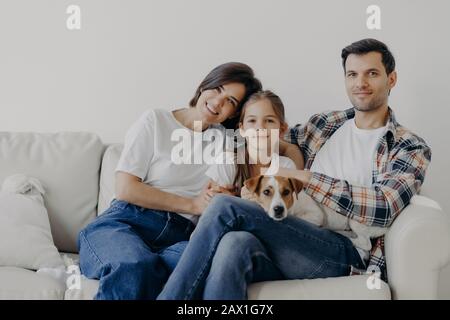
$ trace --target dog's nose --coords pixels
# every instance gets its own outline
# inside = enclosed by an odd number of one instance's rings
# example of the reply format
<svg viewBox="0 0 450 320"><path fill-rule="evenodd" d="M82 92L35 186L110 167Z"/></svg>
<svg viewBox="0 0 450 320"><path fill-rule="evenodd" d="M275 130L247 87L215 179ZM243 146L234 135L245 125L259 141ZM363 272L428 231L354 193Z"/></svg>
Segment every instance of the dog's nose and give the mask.
<svg viewBox="0 0 450 320"><path fill-rule="evenodd" d="M274 212L275 218L281 218L283 214L284 211L284 207L282 206L276 206L273 208Z"/></svg>

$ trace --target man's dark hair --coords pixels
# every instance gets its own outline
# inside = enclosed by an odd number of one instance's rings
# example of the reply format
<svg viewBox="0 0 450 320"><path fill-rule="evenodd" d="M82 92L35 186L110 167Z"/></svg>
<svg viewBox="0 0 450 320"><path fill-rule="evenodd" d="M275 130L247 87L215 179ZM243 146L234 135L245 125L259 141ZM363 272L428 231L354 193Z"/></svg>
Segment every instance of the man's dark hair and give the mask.
<svg viewBox="0 0 450 320"><path fill-rule="evenodd" d="M262 83L256 78L255 78L253 70L246 64L237 62L228 62L214 68L204 79L200 84L197 89L194 96L190 101L189 105L193 107L196 105L202 91L217 88L220 86L232 83L242 83L245 87L245 96L240 102L237 110L233 118L227 120L222 123L225 127L235 129L237 125L240 111L244 103L245 103L249 96L258 91L262 90Z"/></svg>
<svg viewBox="0 0 450 320"><path fill-rule="evenodd" d="M368 38L355 42L348 46L343 49L341 54L344 71L346 70L345 66L347 58L350 54L363 55L370 52L379 52L382 56L382 62L388 75L395 70L395 60L392 54L387 45L382 42L375 39Z"/></svg>

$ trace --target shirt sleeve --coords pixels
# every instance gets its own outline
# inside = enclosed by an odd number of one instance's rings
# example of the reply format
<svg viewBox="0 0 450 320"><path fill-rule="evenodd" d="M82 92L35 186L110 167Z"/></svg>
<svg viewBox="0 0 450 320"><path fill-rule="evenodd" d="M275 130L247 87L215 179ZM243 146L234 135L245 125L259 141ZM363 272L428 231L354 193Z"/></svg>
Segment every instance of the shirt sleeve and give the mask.
<svg viewBox="0 0 450 320"><path fill-rule="evenodd" d="M398 214L408 205L410 200L419 190L424 180L426 170L431 159L431 150L426 144L411 145L407 148L400 149L387 164L387 170L378 176L376 182L370 187L365 187L353 185L344 180L335 179L319 173L314 172L309 183L304 191L317 201L339 213L364 224L385 227L389 227Z"/></svg>
<svg viewBox="0 0 450 320"><path fill-rule="evenodd" d="M147 175L154 152L154 135L155 137L154 129L154 112L150 111L142 115L130 128L127 132L122 153L115 171L121 171L131 174L144 180Z"/></svg>

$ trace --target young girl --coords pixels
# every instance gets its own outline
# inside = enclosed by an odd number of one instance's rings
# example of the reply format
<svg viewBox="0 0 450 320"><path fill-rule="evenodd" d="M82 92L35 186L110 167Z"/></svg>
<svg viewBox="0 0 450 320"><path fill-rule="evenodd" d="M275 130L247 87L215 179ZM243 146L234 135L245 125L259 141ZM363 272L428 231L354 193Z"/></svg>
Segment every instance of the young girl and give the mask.
<svg viewBox="0 0 450 320"><path fill-rule="evenodd" d="M342 235L316 226L301 219L289 216L281 221L276 221L267 215L262 207L254 202L226 195L215 195L204 212L180 260L158 298L162 300L171 299L181 300L186 299L225 299L238 300L247 298L247 289L249 284L255 282L289 279L298 279L347 275L349 264L359 268L363 267L359 254L349 239ZM243 183L246 179L260 174L264 166L271 164L276 158L270 133L277 128L282 135L287 128L284 118L283 106L279 98L271 92L266 91L252 95L244 106L240 119L239 128L246 141L248 148L245 154L247 162L243 164L218 164L208 169L207 173L217 185L222 186L232 183L242 189L242 197L246 198ZM279 167L295 168L291 160L280 156ZM272 161L264 163L258 159L264 156L264 152L268 154ZM228 160L238 159L239 154L228 156ZM255 147L254 139L259 142Z"/></svg>
<svg viewBox="0 0 450 320"><path fill-rule="evenodd" d="M266 168L278 165L283 168L296 169L295 163L287 157L279 156L277 148L279 140L277 139L284 135L288 128L285 118L284 106L281 100L277 95L270 91L266 90L255 93L250 97L243 107L239 121L239 131L241 136L246 140L243 146L236 148L234 152L230 151L219 155L216 160L216 164L210 166L206 173L212 180L212 185L216 187L228 187L232 184L236 189L236 193L249 200L250 194L243 184L246 179L260 175L262 168Z"/></svg>

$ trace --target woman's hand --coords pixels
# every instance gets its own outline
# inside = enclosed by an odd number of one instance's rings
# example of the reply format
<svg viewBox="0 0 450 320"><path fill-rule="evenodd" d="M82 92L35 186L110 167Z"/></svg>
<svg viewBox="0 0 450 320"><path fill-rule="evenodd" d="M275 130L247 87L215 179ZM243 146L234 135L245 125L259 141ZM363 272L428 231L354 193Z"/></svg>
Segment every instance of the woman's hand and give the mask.
<svg viewBox="0 0 450 320"><path fill-rule="evenodd" d="M243 186L241 189L241 198L244 199L251 201L257 201L257 199L256 195L252 192L251 192L246 188L248 187Z"/></svg>
<svg viewBox="0 0 450 320"><path fill-rule="evenodd" d="M211 180L210 183L210 192L214 195L219 193L235 196L237 195L237 188L233 185L229 185L221 186L215 182Z"/></svg>
<svg viewBox="0 0 450 320"><path fill-rule="evenodd" d="M211 189L211 182L208 182L197 197L193 198L192 199L192 204L191 202L192 207L190 211L191 211L192 214L197 215L201 215L207 206L214 195L214 193Z"/></svg>
<svg viewBox="0 0 450 320"><path fill-rule="evenodd" d="M200 194L196 197L192 199L192 210L191 210L194 215L201 215L211 200L215 195L220 193L230 195L236 195L236 191L234 186L229 185L225 186L221 186L211 180L205 186Z"/></svg>

